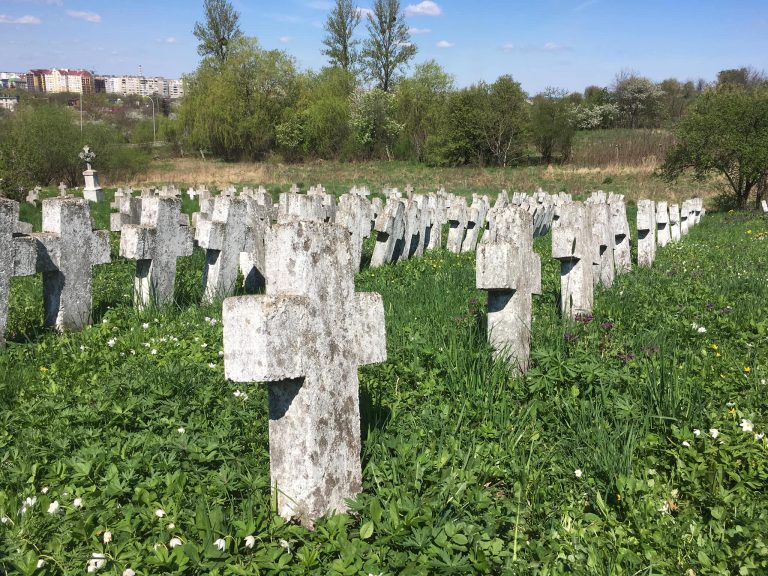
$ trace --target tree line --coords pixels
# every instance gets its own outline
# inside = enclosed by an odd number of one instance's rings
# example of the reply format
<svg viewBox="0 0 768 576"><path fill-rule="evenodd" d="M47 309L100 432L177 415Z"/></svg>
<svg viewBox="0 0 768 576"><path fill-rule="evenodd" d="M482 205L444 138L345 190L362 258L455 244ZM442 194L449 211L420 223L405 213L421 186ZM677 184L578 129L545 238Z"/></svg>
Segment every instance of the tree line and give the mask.
<svg viewBox="0 0 768 576"><path fill-rule="evenodd" d="M319 71L300 72L293 57L283 50L267 50L241 32L237 13L227 0L204 0L205 21L194 26L202 59L196 71L187 77L186 92L176 122L165 127L163 137L189 153L203 150L229 160L257 160L275 156L284 160L393 158L413 160L436 166L484 165L509 166L541 158L546 163L569 159L575 131L605 128L664 128L674 126L689 107L711 85L704 81L665 80L657 83L634 72L620 72L610 87L589 86L582 92L571 93L554 88L529 96L511 74L458 89L452 76L433 60L411 66L418 49L411 41L399 0L375 0L371 11L364 14L349 0L337 0L326 21L323 49L329 64ZM748 69L721 71L716 84L751 84L765 80ZM354 34L364 22L367 36L361 41Z"/></svg>

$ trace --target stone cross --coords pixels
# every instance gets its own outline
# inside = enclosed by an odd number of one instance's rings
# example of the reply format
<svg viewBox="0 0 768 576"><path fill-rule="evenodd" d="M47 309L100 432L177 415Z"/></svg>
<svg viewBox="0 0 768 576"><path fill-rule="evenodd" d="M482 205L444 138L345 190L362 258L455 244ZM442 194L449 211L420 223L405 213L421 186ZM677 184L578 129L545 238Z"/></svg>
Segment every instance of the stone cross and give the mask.
<svg viewBox="0 0 768 576"><path fill-rule="evenodd" d="M468 211L467 202L465 197L454 197L447 212L447 217L450 228L448 233L447 246L447 250L453 253L460 253L468 223L469 216Z"/></svg>
<svg viewBox="0 0 768 576"><path fill-rule="evenodd" d="M417 203L419 210L419 226L418 243L414 255L421 258L430 244L435 222L435 216L434 205L430 203L430 197L419 194L415 194L412 199Z"/></svg>
<svg viewBox="0 0 768 576"><path fill-rule="evenodd" d="M654 200L639 200L637 204L637 231L638 235L637 246L637 252L638 266L645 267L651 267L655 259L656 249L656 212Z"/></svg>
<svg viewBox="0 0 768 576"><path fill-rule="evenodd" d="M240 253L246 249L246 236L247 206L244 198L215 197L212 214L210 216L204 215L199 216L195 237L200 247L206 250L206 260L203 275L204 296L202 301L209 303L232 294L235 289L239 267Z"/></svg>
<svg viewBox="0 0 768 576"><path fill-rule="evenodd" d="M224 357L225 377L236 382L268 382L270 464L271 480L278 511L285 518L298 518L305 526L321 515L347 510L346 500L355 497L362 488L358 366L386 361L386 344L383 300L377 293L355 293L349 233L341 226L307 221L295 221L274 226L267 238L267 290L265 295L227 298L223 306Z"/></svg>
<svg viewBox="0 0 768 576"><path fill-rule="evenodd" d="M358 272L360 268L362 253L364 239L370 235L371 231L370 204L365 197L356 195L351 194L345 194L340 197L336 216L336 223L344 227L350 233L350 242L352 253L352 260L354 272Z"/></svg>
<svg viewBox="0 0 768 576"><path fill-rule="evenodd" d="M323 204L323 195L317 194L281 193L279 197L278 218L278 222L283 223L298 220L325 222L327 215L327 208Z"/></svg>
<svg viewBox="0 0 768 576"><path fill-rule="evenodd" d="M85 162L87 167L83 174L85 184L83 190L83 196L86 200L94 202L100 202L104 200L104 194L98 180L97 171L92 169L91 163L95 158L95 153L86 145L78 156Z"/></svg>
<svg viewBox="0 0 768 576"><path fill-rule="evenodd" d="M436 194L429 194L427 197L427 205L432 214L432 224L429 229L429 236L425 250L433 250L442 248L442 242L443 224L445 223L446 213L447 210L445 204L446 199L444 195Z"/></svg>
<svg viewBox="0 0 768 576"><path fill-rule="evenodd" d="M300 191L299 187L294 183L289 190L290 193L293 194L298 194Z"/></svg>
<svg viewBox="0 0 768 576"><path fill-rule="evenodd" d="M88 201L78 198L51 198L43 201L42 222L43 232L17 238L15 265L16 275L28 275L37 272L43 272L44 322L46 326L55 327L60 331L81 329L91 321L92 307L92 266L110 262L110 249L109 230L93 230ZM24 257L20 258L18 253L23 253Z"/></svg>
<svg viewBox="0 0 768 576"><path fill-rule="evenodd" d="M485 221L489 206L487 198L478 195L474 195L473 202L469 209L466 233L461 245L461 252L475 252L480 233L485 227Z"/></svg>
<svg viewBox="0 0 768 576"><path fill-rule="evenodd" d="M590 218L586 207L581 201L558 206L559 217L552 227L552 257L561 261L561 310L563 317L574 319L581 314L591 314L593 303L593 245Z"/></svg>
<svg viewBox="0 0 768 576"><path fill-rule="evenodd" d="M671 239L670 220L668 205L666 201L661 201L656 203L657 242L659 246L663 247L670 243Z"/></svg>
<svg viewBox="0 0 768 576"><path fill-rule="evenodd" d="M397 248L399 243L404 242L403 237L405 230L405 206L403 202L397 199L389 199L386 204L383 211L377 219L374 228L377 233L375 245L370 265L371 268L376 268L393 261Z"/></svg>
<svg viewBox="0 0 768 576"><path fill-rule="evenodd" d="M681 236L680 227L680 209L678 204L670 204L669 207L669 216L670 240L673 242L679 241Z"/></svg>
<svg viewBox="0 0 768 576"><path fill-rule="evenodd" d="M393 257L393 261L404 261L414 256L418 247L419 242L420 220L421 216L418 203L413 200L406 199L402 200L405 208L404 217L404 231L402 237L402 242L399 241L396 245Z"/></svg>
<svg viewBox="0 0 768 576"><path fill-rule="evenodd" d="M61 181L59 185L58 184L59 196L61 198L66 198L70 196L67 193L68 187L65 182Z"/></svg>
<svg viewBox="0 0 768 576"><path fill-rule="evenodd" d="M26 202L36 206L39 199L39 194L41 190L37 185L35 188L29 191L25 198Z"/></svg>
<svg viewBox="0 0 768 576"><path fill-rule="evenodd" d="M265 190L263 191L253 191L241 196L246 202L247 209L246 244L239 257L240 269L243 276L243 285L247 292L252 293L263 290L266 285L265 271L266 245L266 236L271 226L271 220L273 204L271 195Z"/></svg>
<svg viewBox="0 0 768 576"><path fill-rule="evenodd" d="M614 247L614 236L611 224L610 208L606 203L599 201L595 203L587 203L589 215L592 226L593 250L593 285L601 284L606 288L612 287L615 276Z"/></svg>
<svg viewBox="0 0 768 576"><path fill-rule="evenodd" d="M409 183L410 184L407 184L404 190L408 197L409 198L410 198L414 191L414 187Z"/></svg>
<svg viewBox="0 0 768 576"><path fill-rule="evenodd" d="M761 200L761 204L762 212L764 213L768 213L768 201L765 200Z"/></svg>
<svg viewBox="0 0 768 576"><path fill-rule="evenodd" d="M488 337L494 349L496 358L503 358L514 372L521 374L527 371L530 353L530 341L532 310L532 294L541 294L541 265L539 256L533 251L533 221L531 215L521 208L507 206L496 209L493 231L488 233L488 240L477 247L476 287L488 291Z"/></svg>
<svg viewBox="0 0 768 576"><path fill-rule="evenodd" d="M119 233L124 225L131 224L139 224L141 219L142 203L144 199L139 197L133 197L129 195L121 195L116 201L118 212L110 214L110 231Z"/></svg>
<svg viewBox="0 0 768 576"><path fill-rule="evenodd" d="M134 285L134 301L137 308L143 309L151 305L165 306L173 302L177 260L178 256L191 256L193 248L193 234L189 226L180 225L181 201L177 198L163 197L144 199L141 208L140 225L130 224L122 226L120 246L120 256L137 261Z"/></svg>
<svg viewBox="0 0 768 576"><path fill-rule="evenodd" d="M623 198L616 197L609 199L610 221L611 228L614 236L614 246L613 251L615 274L629 273L632 269L631 246L631 235L628 221L626 213L626 207Z"/></svg>
<svg viewBox="0 0 768 576"><path fill-rule="evenodd" d="M7 323L7 318L9 299L11 278L18 274L14 274L14 234L18 220L19 206L17 202L0 197L0 347L5 346L5 331Z"/></svg>
<svg viewBox="0 0 768 576"><path fill-rule="evenodd" d="M682 204L680 208L680 232L681 236L687 235L691 226L690 212L691 212L690 204L690 200L685 200Z"/></svg>

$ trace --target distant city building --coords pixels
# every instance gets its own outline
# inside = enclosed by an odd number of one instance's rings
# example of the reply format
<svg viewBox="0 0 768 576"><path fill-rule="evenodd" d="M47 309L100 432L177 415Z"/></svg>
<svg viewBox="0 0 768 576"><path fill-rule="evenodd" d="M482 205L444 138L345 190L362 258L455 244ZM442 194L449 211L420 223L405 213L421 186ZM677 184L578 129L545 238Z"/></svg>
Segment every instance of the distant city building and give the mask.
<svg viewBox="0 0 768 576"><path fill-rule="evenodd" d="M19 102L19 96L0 96L0 109L8 110L14 112Z"/></svg>
<svg viewBox="0 0 768 576"><path fill-rule="evenodd" d="M59 69L54 68L50 69L38 69L30 70L26 75L27 90L31 92L58 93L65 93L92 94L94 85L93 76L90 72L83 70Z"/></svg>
<svg viewBox="0 0 768 576"><path fill-rule="evenodd" d="M0 89L26 89L26 74L13 72L0 72Z"/></svg>
<svg viewBox="0 0 768 576"><path fill-rule="evenodd" d="M128 76L104 76L95 78L97 89L103 85L103 91L107 93L125 95L153 96L156 95L161 97L174 99L183 97L184 93L183 81L179 79L166 79L162 77Z"/></svg>

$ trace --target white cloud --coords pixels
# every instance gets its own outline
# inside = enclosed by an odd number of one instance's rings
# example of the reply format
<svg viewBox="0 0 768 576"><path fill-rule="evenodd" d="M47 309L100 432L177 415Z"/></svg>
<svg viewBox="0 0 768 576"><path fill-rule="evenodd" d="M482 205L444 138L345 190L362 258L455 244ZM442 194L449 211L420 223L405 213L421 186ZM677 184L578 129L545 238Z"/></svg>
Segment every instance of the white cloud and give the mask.
<svg viewBox="0 0 768 576"><path fill-rule="evenodd" d="M283 36L279 38L279 42L285 44L292 42L293 38L289 36Z"/></svg>
<svg viewBox="0 0 768 576"><path fill-rule="evenodd" d="M83 11L67 10L66 13L70 17L83 20L87 22L96 23L101 23L101 16L96 13L88 11Z"/></svg>
<svg viewBox="0 0 768 576"><path fill-rule="evenodd" d="M366 8L357 7L355 10L360 16L360 17L364 19L368 17L374 18L376 16L375 15L372 9Z"/></svg>
<svg viewBox="0 0 768 576"><path fill-rule="evenodd" d="M543 50L549 52L554 52L563 50L564 48L563 46L558 44L554 42L548 42L543 45Z"/></svg>
<svg viewBox="0 0 768 576"><path fill-rule="evenodd" d="M431 29L427 28L422 28L412 27L407 31L411 34L427 34L431 32Z"/></svg>
<svg viewBox="0 0 768 576"><path fill-rule="evenodd" d="M437 42L436 46L442 49L451 48L455 46L455 44L445 40L440 40L442 41Z"/></svg>
<svg viewBox="0 0 768 576"><path fill-rule="evenodd" d="M509 53L515 50L515 45L512 43L506 43L502 45L501 49L505 52Z"/></svg>
<svg viewBox="0 0 768 576"><path fill-rule="evenodd" d="M438 16L442 14L442 10L437 3L431 0L423 0L421 3L408 5L405 10L406 16L419 15L434 16Z"/></svg>
<svg viewBox="0 0 768 576"><path fill-rule="evenodd" d="M171 36L166 38L165 38L164 42L169 44L173 44L177 42L177 41L176 37Z"/></svg>
<svg viewBox="0 0 768 576"><path fill-rule="evenodd" d="M34 16L27 15L16 18L2 14L0 14L0 24L7 24L30 25L37 25L43 23L40 19Z"/></svg>

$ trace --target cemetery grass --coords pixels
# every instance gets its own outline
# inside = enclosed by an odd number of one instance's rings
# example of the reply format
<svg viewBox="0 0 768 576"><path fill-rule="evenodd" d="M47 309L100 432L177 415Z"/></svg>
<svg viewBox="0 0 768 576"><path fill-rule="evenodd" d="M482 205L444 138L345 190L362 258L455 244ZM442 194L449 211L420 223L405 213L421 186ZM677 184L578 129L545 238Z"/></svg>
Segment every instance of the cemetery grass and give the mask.
<svg viewBox="0 0 768 576"><path fill-rule="evenodd" d="M94 298L95 324L82 332L56 336L41 329L40 278L16 278L12 285L7 348L0 356L0 574L81 574L94 553L105 554L104 574L188 574L760 574L768 571L768 448L763 434L768 428L768 221L753 214L710 214L681 242L659 250L655 266L620 277L610 291L598 290L594 316L566 323L557 315L558 263L549 257L550 236L535 241L542 258L542 294L534 297L531 370L521 379L493 360L484 336L485 295L474 288L474 254L431 253L423 258L358 274L356 289L378 291L384 297L389 358L385 363L360 369L364 490L344 514L318 520L313 531L277 518L270 498L266 392L263 385L236 385L223 379L221 305L200 306L202 253L180 260L176 307L140 312L130 308L133 263L118 259L113 234L113 264L96 268Z"/></svg>

